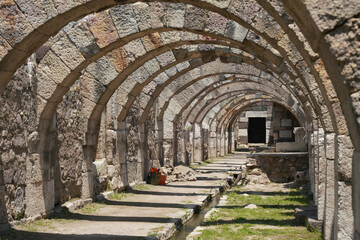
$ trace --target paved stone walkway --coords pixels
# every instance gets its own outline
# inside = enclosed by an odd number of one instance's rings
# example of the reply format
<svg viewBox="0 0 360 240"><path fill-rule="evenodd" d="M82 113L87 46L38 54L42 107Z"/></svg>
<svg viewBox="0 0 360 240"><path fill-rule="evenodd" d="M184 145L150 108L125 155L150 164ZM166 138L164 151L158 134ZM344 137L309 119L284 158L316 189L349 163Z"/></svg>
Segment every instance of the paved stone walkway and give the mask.
<svg viewBox="0 0 360 240"><path fill-rule="evenodd" d="M57 240L80 239L140 239L156 236L161 239L166 239L173 234L178 226L191 217L197 205L204 205L211 195L217 194L225 179L229 176L226 171L245 162L246 155L242 153L236 153L236 154L217 159L212 163L197 168L197 181L191 182L174 182L164 186L160 186L146 185L146 187L138 188L121 200L106 200L104 205L102 205L95 212L87 214L81 213L70 213L66 217L58 216L54 219L41 224L36 224L36 231L25 226L15 226L12 235L7 236L7 239L53 239Z"/></svg>

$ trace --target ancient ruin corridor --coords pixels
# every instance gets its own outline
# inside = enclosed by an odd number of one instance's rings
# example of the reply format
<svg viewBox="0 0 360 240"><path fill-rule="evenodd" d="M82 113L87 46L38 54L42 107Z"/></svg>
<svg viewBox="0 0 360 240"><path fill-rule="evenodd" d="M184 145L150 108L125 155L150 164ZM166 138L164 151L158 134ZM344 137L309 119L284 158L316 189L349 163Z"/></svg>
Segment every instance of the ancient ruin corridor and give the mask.
<svg viewBox="0 0 360 240"><path fill-rule="evenodd" d="M183 222L178 219L189 218L193 215L185 210L190 206L197 211L203 201L214 195L211 189L223 189L240 184L247 188L274 183L298 183L311 204L297 213L303 221L319 230L323 239L360 239L360 33L360 0L196 0L0 0L0 239L15 231L23 239L59 238L64 239L135 239L139 237L154 237L168 239ZM41 233L24 227L39 222L45 225L53 218L70 227L59 230L57 225ZM88 219L55 218L60 214L82 217L81 211L101 213ZM89 221L75 233L71 226ZM139 217L144 219L140 227L135 223ZM122 204L105 204L118 199ZM167 209L163 211L151 212L152 208ZM97 229L111 236L101 236ZM146 191L158 193L155 197ZM136 215L139 207L143 214Z"/></svg>

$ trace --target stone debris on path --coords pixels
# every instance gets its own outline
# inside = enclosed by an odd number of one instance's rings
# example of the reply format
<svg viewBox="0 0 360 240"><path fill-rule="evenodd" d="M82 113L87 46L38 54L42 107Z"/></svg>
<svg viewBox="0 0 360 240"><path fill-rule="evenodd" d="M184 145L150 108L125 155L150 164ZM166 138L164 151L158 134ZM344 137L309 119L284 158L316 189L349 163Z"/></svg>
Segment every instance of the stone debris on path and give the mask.
<svg viewBox="0 0 360 240"><path fill-rule="evenodd" d="M196 181L196 171L191 168L187 166L181 165L175 167L173 166L165 166L161 168L161 172L162 170L167 176L166 180L166 184L170 183L171 182L179 182L192 181Z"/></svg>

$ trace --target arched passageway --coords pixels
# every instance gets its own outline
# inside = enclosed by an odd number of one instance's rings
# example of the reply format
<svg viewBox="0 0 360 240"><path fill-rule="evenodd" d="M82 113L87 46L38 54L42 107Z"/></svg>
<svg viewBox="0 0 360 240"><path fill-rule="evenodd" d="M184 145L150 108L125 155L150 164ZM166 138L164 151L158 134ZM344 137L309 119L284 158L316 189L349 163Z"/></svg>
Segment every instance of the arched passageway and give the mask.
<svg viewBox="0 0 360 240"><path fill-rule="evenodd" d="M131 0L121 1L111 0L63 1L53 0L31 1L9 0L0 2L0 133L0 224L6 229L13 220L43 215L51 215L55 206L75 198L89 198L109 188L116 191L143 180L150 168L150 161L158 156L162 165L189 163L227 154L235 149L234 129L239 122L245 109L253 104L269 103L284 107L305 130L308 146L311 186L318 212L318 220L323 220L324 239L360 239L360 170L359 75L359 3L355 0L343 4L307 1L213 0L193 1L183 0L141 1ZM281 137L286 136L285 129L281 129ZM264 142L269 143L269 131Z"/></svg>

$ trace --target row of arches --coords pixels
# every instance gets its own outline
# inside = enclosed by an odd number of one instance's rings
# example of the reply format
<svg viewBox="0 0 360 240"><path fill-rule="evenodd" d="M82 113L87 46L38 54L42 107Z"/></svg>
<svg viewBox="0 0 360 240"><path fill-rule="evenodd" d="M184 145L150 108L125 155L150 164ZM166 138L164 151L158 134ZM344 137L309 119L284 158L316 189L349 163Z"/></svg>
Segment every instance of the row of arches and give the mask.
<svg viewBox="0 0 360 240"><path fill-rule="evenodd" d="M64 1L10 1L1 2L0 53L0 85L2 108L0 129L2 130L0 180L0 199L2 215L1 224L18 217L30 217L39 214L50 215L55 205L74 197L91 197L109 184L114 191L144 178L156 151L163 164L189 163L204 160L204 148L199 142L207 142L208 157L220 156L233 151L232 126L243 110L251 104L267 101L279 103L292 112L306 129L310 143L309 158L312 189L318 209L318 219L324 221L325 239L355 239L359 237L358 198L360 191L354 184L359 181L354 178L358 169L359 125L357 118L357 93L356 42L359 7L351 1L344 5L341 12L331 5L299 1L242 1L238 0L170 1L118 1L110 0ZM93 167L104 163L108 174L104 177ZM346 47L339 46L339 41L347 41ZM262 93L262 99L257 98L256 93Z"/></svg>

